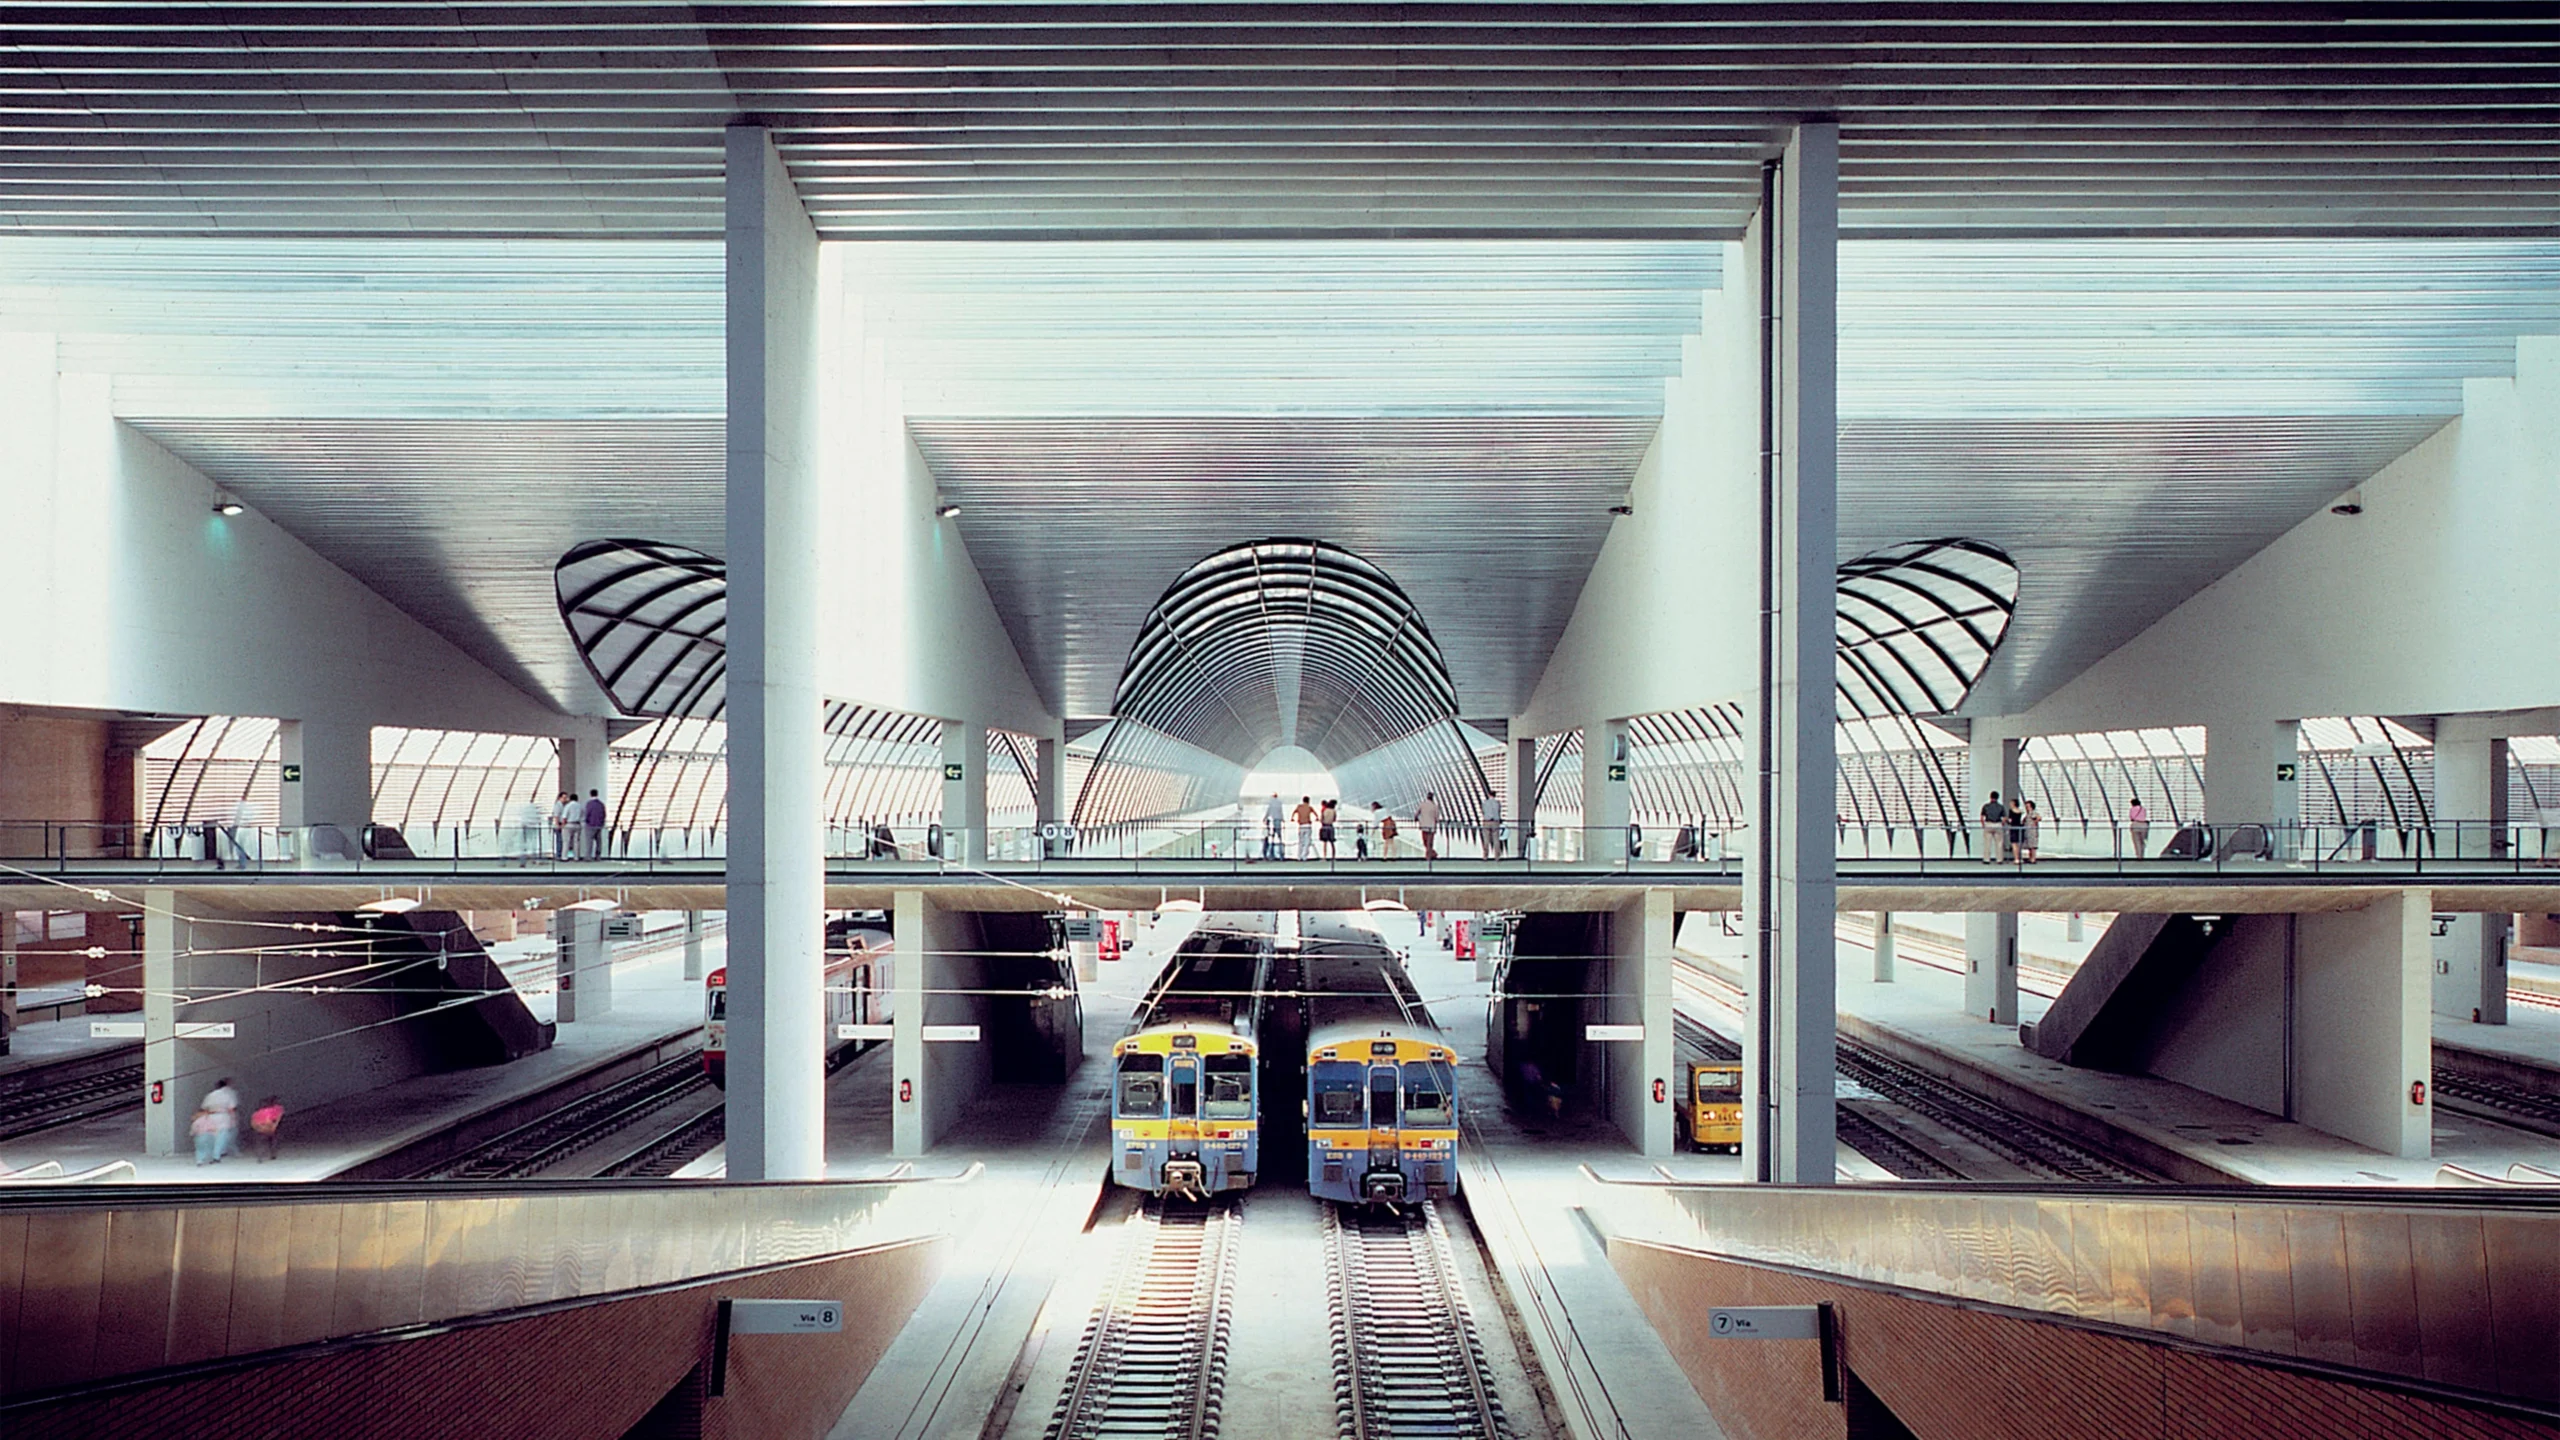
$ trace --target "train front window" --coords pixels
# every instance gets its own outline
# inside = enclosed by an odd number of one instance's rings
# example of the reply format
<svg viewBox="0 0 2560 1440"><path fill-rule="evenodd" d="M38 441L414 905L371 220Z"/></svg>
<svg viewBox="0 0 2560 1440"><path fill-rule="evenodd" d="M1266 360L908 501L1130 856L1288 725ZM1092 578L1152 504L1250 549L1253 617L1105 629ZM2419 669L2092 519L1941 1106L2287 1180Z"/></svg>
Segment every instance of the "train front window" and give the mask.
<svg viewBox="0 0 2560 1440"><path fill-rule="evenodd" d="M1409 1126L1447 1126L1454 1123L1453 1070L1446 1062L1415 1061L1404 1063L1404 1122Z"/></svg>
<svg viewBox="0 0 2560 1440"><path fill-rule="evenodd" d="M1117 1113L1126 1118L1163 1118L1165 1111L1164 1058L1158 1054L1131 1053L1122 1055L1119 1063Z"/></svg>
<svg viewBox="0 0 2560 1440"><path fill-rule="evenodd" d="M1201 1115L1209 1119L1249 1119L1253 1117L1252 1079L1253 1059L1250 1055L1232 1054L1206 1056L1202 1062L1205 1093Z"/></svg>
<svg viewBox="0 0 2560 1440"><path fill-rule="evenodd" d="M707 1019L715 1022L725 1020L726 998L726 989L714 989L709 992L708 1002Z"/></svg>
<svg viewBox="0 0 2560 1440"><path fill-rule="evenodd" d="M1371 1113L1380 1127L1394 1126L1398 1112L1398 1092L1397 1071L1394 1064L1381 1064L1369 1073L1369 1101Z"/></svg>
<svg viewBox="0 0 2560 1440"><path fill-rule="evenodd" d="M1366 1128L1365 1079L1362 1066L1352 1062L1319 1061L1312 1068L1310 1080L1311 1094L1311 1125L1320 1128Z"/></svg>
<svg viewBox="0 0 2560 1440"><path fill-rule="evenodd" d="M1199 1081L1196 1061L1190 1057L1178 1057L1173 1065L1171 1092L1173 1117L1190 1120L1198 1115Z"/></svg>

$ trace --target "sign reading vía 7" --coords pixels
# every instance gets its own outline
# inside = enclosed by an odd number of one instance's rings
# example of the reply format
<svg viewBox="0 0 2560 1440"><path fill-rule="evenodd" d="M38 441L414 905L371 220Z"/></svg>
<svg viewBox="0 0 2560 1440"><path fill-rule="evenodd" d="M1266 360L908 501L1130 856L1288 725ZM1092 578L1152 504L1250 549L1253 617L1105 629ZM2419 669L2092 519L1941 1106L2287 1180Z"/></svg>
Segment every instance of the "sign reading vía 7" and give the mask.
<svg viewBox="0 0 2560 1440"><path fill-rule="evenodd" d="M1708 1330L1711 1338L1787 1339L1808 1340L1821 1338L1821 1307L1813 1305L1758 1307L1719 1307L1710 1309Z"/></svg>

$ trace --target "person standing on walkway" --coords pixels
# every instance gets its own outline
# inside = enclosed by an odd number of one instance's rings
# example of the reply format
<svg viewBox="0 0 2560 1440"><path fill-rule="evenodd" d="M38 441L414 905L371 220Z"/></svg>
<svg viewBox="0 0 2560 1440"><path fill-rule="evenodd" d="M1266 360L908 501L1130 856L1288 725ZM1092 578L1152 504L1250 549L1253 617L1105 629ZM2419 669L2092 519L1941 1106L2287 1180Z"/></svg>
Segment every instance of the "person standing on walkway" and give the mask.
<svg viewBox="0 0 2560 1440"><path fill-rule="evenodd" d="M1322 804L1319 813L1319 841L1322 857L1329 861L1337 859L1337 827L1339 815L1338 799L1330 798Z"/></svg>
<svg viewBox="0 0 2560 1440"><path fill-rule="evenodd" d="M2147 857L2147 843L2149 827L2149 815L2142 801L2137 796L2132 798L2126 817L2132 858L2141 859Z"/></svg>
<svg viewBox="0 0 2560 1440"><path fill-rule="evenodd" d="M584 851L585 859L602 859L604 833L607 821L607 809L597 790L591 789L583 808L583 826L585 834Z"/></svg>
<svg viewBox="0 0 2560 1440"><path fill-rule="evenodd" d="M1398 821L1392 812L1385 812L1379 817L1380 853L1382 859L1394 859L1398 832ZM1373 801L1373 813L1382 810L1380 803Z"/></svg>
<svg viewBox="0 0 2560 1440"><path fill-rule="evenodd" d="M211 1109L199 1107L192 1116L189 1127L197 1166L219 1163L220 1119Z"/></svg>
<svg viewBox="0 0 2560 1440"><path fill-rule="evenodd" d="M277 1154L278 1137L284 1112L280 1097L272 1094L262 1099L251 1113L250 1120L253 1142L258 1150L261 1163L274 1160Z"/></svg>
<svg viewBox="0 0 2560 1440"><path fill-rule="evenodd" d="M2021 840L2021 856L2024 863L2035 863L2038 857L2040 846L2041 819L2034 801L2030 800L2024 803L2020 824Z"/></svg>
<svg viewBox="0 0 2560 1440"><path fill-rule="evenodd" d="M553 818L555 861L575 858L579 843L579 833L583 826L583 808L571 792L561 791L558 796Z"/></svg>
<svg viewBox="0 0 2560 1440"><path fill-rule="evenodd" d="M1284 858L1283 842L1284 806L1280 795L1276 791L1270 795L1264 811L1264 837L1261 857L1267 860L1278 860Z"/></svg>
<svg viewBox="0 0 2560 1440"><path fill-rule="evenodd" d="M1317 813L1310 796L1303 795L1291 814L1296 827L1296 859L1307 860L1314 858L1315 821Z"/></svg>
<svg viewBox="0 0 2560 1440"><path fill-rule="evenodd" d="M230 1078L226 1076L218 1080L215 1088L204 1097L201 1108L212 1115L215 1121L213 1159L215 1163L238 1148L238 1141L241 1099Z"/></svg>
<svg viewBox="0 0 2560 1440"><path fill-rule="evenodd" d="M1483 807L1484 844L1487 857L1497 859L1504 858L1506 847L1503 826L1503 814L1499 795L1488 792Z"/></svg>
<svg viewBox="0 0 2560 1440"><path fill-rule="evenodd" d="M1424 799L1416 809L1416 826L1420 834L1424 860L1437 860L1436 835L1440 820L1440 810L1434 792L1426 792Z"/></svg>
<svg viewBox="0 0 2560 1440"><path fill-rule="evenodd" d="M1999 792L1994 791L1980 813L1982 828L1982 855L1985 863L1997 863L2003 858L2008 812Z"/></svg>

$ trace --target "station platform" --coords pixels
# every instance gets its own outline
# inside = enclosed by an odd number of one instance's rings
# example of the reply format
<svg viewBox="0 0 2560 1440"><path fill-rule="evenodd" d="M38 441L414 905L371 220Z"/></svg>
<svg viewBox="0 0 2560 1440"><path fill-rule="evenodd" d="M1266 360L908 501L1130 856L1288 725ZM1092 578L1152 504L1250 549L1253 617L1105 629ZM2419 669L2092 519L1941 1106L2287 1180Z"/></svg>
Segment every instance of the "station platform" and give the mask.
<svg viewBox="0 0 2560 1440"><path fill-rule="evenodd" d="M20 1166L54 1160L74 1172L114 1160L132 1161L143 1183L302 1182L326 1179L468 1118L528 1098L635 1048L677 1038L702 1024L702 982L684 980L681 950L660 950L614 962L614 1009L606 1015L558 1027L553 1047L506 1064L419 1076L309 1108L296 1108L289 1092L277 1159L269 1163L241 1153L217 1164L198 1167L190 1154L157 1158L142 1153L141 1111L131 1108L39 1132L10 1143L0 1162ZM725 940L717 931L705 940L705 969L719 966ZM77 1017L20 1032L71 1026L85 1037L89 1020ZM50 1047L57 1060L81 1052L68 1036ZM550 997L530 991L528 1001L547 1019ZM98 1043L134 1047L131 1040Z"/></svg>
<svg viewBox="0 0 2560 1440"><path fill-rule="evenodd" d="M2513 1161L2560 1166L2560 1140L2438 1109L2432 1157L2411 1160L2387 1155L2171 1081L2074 1068L2039 1056L2018 1043L2016 1027L1989 1025L1964 1012L1962 975L1902 950L1894 982L1876 983L1868 944L1843 938L1837 982L1842 1033L2031 1116L2083 1133L2111 1132L2150 1167L2189 1183L2350 1186L2391 1185L2434 1186L2445 1163L2502 1176ZM1684 934L1682 957L1733 984L1739 980L1739 950L1715 945L1713 931L1695 926ZM2507 1029L2537 1048L2546 1036L2560 1047L2560 1028L2537 1018L2527 1027L2491 1027L2439 1020L2471 1033ZM2020 1015L2029 1022L2041 1016L2050 999L2021 986ZM1726 996L1683 987L1682 1005L1726 1004Z"/></svg>

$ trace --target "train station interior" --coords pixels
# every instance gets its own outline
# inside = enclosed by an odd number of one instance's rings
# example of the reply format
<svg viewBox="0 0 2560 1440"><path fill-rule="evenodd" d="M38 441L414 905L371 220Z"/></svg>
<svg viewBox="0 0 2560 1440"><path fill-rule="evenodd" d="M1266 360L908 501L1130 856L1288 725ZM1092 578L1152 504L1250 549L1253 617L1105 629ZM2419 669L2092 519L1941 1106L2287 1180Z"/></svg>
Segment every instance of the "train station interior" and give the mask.
<svg viewBox="0 0 2560 1440"><path fill-rule="evenodd" d="M2560 15L2518 0L1915 4L738 4L0 5L0 1436L1357 1440L1971 1440L2560 1435Z"/></svg>

